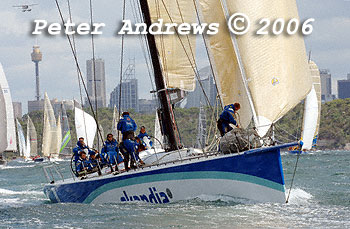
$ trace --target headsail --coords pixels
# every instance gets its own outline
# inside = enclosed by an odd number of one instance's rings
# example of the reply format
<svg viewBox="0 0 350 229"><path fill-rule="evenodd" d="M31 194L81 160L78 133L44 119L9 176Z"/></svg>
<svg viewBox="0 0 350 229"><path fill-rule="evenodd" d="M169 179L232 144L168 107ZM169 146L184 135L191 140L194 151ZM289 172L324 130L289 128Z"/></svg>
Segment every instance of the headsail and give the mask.
<svg viewBox="0 0 350 229"><path fill-rule="evenodd" d="M195 36L180 35L180 39L176 34L172 35L164 35L166 36L159 35L155 36L156 40L156 43L160 58L165 82L167 88L178 88L187 91L193 91L195 88L195 77L194 70L195 59L194 61L195 53ZM171 0L165 0L159 1L151 0L147 0L149 6L152 23L158 22L158 19L162 19L164 23L175 23L180 24L184 22L189 23L195 23L195 12L193 2L188 0L179 0L175 1Z"/></svg>
<svg viewBox="0 0 350 229"><path fill-rule="evenodd" d="M25 153L26 147L26 143L24 135L22 126L21 125L18 120L19 119L16 119L17 129L18 140L19 148L19 154L21 157L26 156Z"/></svg>
<svg viewBox="0 0 350 229"><path fill-rule="evenodd" d="M5 100L2 88L0 83L0 129L3 131L0 131L0 154L6 150L7 146L7 126L6 111L6 107Z"/></svg>
<svg viewBox="0 0 350 229"><path fill-rule="evenodd" d="M17 151L16 135L15 120L13 111L13 107L10 90L4 71L2 66L0 62L0 86L1 86L4 99L6 108L6 112L7 132L7 146L6 151Z"/></svg>
<svg viewBox="0 0 350 229"><path fill-rule="evenodd" d="M305 99L304 110L303 129L301 138L303 142L302 150L310 150L313 145L314 139L317 138L318 130L320 119L321 106L320 89L320 75L317 66L313 61L309 63L311 77L312 77L313 84L312 88L310 92Z"/></svg>
<svg viewBox="0 0 350 229"><path fill-rule="evenodd" d="M37 148L37 135L35 127L31 119L28 114L27 119L28 117L27 124L27 152L29 152L30 156L34 157L38 155Z"/></svg>
<svg viewBox="0 0 350 229"><path fill-rule="evenodd" d="M246 104L239 110L240 117L239 122L241 127L246 128L250 123L252 116L251 109L249 105L248 96L246 91L238 64L237 59L229 30L225 25L227 24L223 6L221 5L220 1L214 0L199 0L202 18L201 17L201 22L210 23L220 23L220 28L217 34L207 37L206 42L209 49L210 57L209 57L212 61L213 67L219 94L223 105L231 104L237 102L241 104Z"/></svg>
<svg viewBox="0 0 350 229"><path fill-rule="evenodd" d="M91 147L93 146L94 139L96 134L97 126L95 119L89 114L83 111L82 109L75 107L75 128L76 126L77 139L79 139L79 137L83 137L87 146Z"/></svg>
<svg viewBox="0 0 350 229"><path fill-rule="evenodd" d="M255 124L260 136L264 136L272 124L282 117L304 99L311 89L311 82L303 37L297 35L291 36L281 35L277 36L267 35L263 35L259 36L252 32L237 37L238 54L242 61L248 84L249 92L252 98L256 116ZM281 18L287 21L293 18L299 19L296 2L295 0L284 1L276 0L262 0L258 1L246 0L228 0L227 5L230 15L236 12L240 12L246 14L252 22L257 22L262 18L270 18L272 19Z"/></svg>

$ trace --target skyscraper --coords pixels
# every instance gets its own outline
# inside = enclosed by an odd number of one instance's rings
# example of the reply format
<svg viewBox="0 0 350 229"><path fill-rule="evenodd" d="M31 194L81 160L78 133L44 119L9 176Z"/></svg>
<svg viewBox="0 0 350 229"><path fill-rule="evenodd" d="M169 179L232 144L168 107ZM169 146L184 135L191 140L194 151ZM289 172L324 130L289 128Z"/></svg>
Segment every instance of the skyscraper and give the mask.
<svg viewBox="0 0 350 229"><path fill-rule="evenodd" d="M199 74L204 91L209 100L211 105L215 107L217 93L216 86L214 82L214 79L212 75L211 69L209 66L199 70ZM196 88L193 92L189 92L188 96L187 97L187 102L185 106L185 108L198 107L202 104L202 105L207 106L207 101L202 89L198 81L196 81Z"/></svg>
<svg viewBox="0 0 350 229"><path fill-rule="evenodd" d="M139 110L138 88L138 82L136 78L135 77L135 65L134 60L130 62L123 75L122 85L118 84L116 88L111 92L110 97L110 105L109 105L112 109L115 105L119 110L119 104L120 88L121 90L121 106L120 110L122 111L126 111L132 109L138 112Z"/></svg>
<svg viewBox="0 0 350 229"><path fill-rule="evenodd" d="M320 69L321 87L321 98L322 102L327 102L332 100L333 99L332 92L332 87L331 83L332 79L331 78L331 74L329 70L327 69Z"/></svg>
<svg viewBox="0 0 350 229"><path fill-rule="evenodd" d="M104 60L100 59L95 59L95 61L91 60L87 60L86 64L87 72L86 70L87 80L87 89L89 97L93 107L96 108L95 104L96 104L97 101L97 108L106 107L106 93L105 72L105 65ZM85 106L89 106L89 104L87 99L86 97ZM96 95L95 92L95 87L96 89ZM95 68L94 66L95 63Z"/></svg>
<svg viewBox="0 0 350 229"><path fill-rule="evenodd" d="M341 99L350 98L350 73L348 74L347 75L347 80L340 80L336 81L338 82L338 98Z"/></svg>

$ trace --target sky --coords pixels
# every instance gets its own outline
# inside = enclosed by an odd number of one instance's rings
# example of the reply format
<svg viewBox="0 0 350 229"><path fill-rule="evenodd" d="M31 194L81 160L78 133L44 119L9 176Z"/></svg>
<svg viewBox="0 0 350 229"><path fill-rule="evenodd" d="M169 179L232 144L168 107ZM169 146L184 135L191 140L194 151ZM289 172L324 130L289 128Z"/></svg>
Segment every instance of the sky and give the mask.
<svg viewBox="0 0 350 229"><path fill-rule="evenodd" d="M32 45L38 44L43 54L43 60L40 64L40 90L42 98L45 90L51 99L56 98L60 100L67 99L80 98L75 63L67 40L64 36L32 35L34 19L46 20L50 22L60 22L59 14L54 0L0 0L0 62L3 66L11 91L13 101L22 102L23 115L27 112L27 101L35 99L35 73L34 64L31 60ZM344 79L350 70L350 0L297 0L300 19L315 18L313 33L305 38L306 49L312 52L312 58L321 69L330 69L333 79L333 89L336 94L335 80ZM121 47L121 37L116 34L122 18L122 0L93 0L93 14L94 22L102 22L106 24L102 35L95 37L95 48L96 58L101 58L105 60L107 101L109 104L109 94L119 82ZM139 98L151 98L149 91L152 89L141 47L137 36L127 36L125 40L124 61L124 66L128 65L129 59L135 58L136 66L136 77L139 83ZM91 43L90 36L81 36L76 39L79 63L84 74L86 66L86 60L92 58ZM80 22L89 22L89 0L71 0L71 5L73 16L73 21ZM40 5L33 6L32 12L22 12L12 5L37 3ZM68 18L67 0L59 0L65 20ZM127 1L126 19L133 19L131 1ZM199 55L199 68L207 66L203 55Z"/></svg>

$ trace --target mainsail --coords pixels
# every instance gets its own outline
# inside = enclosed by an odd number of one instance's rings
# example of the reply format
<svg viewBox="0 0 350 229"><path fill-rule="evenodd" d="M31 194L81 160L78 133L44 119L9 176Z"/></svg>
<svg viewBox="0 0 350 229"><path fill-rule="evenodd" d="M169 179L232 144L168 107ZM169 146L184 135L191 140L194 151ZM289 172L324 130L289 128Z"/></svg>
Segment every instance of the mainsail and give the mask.
<svg viewBox="0 0 350 229"><path fill-rule="evenodd" d="M2 93L4 98L5 104L6 110L5 108L6 113L7 133L7 147L5 151L17 151L16 135L15 120L13 111L13 107L10 90L10 89L2 66L0 62L0 86L2 89Z"/></svg>
<svg viewBox="0 0 350 229"><path fill-rule="evenodd" d="M182 35L178 36L176 34L161 36L163 35L156 36L156 43L160 58L165 82L167 88L176 88L187 91L193 91L195 88L195 75L194 71L195 59L195 36L188 36ZM180 24L184 22L189 23L195 23L195 12L193 2L188 0L165 0L159 1L151 0L147 0L149 6L152 23L158 23L158 19L163 20L163 23L175 23Z"/></svg>
<svg viewBox="0 0 350 229"><path fill-rule="evenodd" d="M70 155L71 153L71 136L68 119L65 107L62 101L61 105L61 109L62 115L61 119L62 129L62 135L63 137L59 152L59 154L66 155Z"/></svg>
<svg viewBox="0 0 350 229"><path fill-rule="evenodd" d="M315 138L317 138L318 130L320 119L321 106L320 83L320 76L319 71L317 66L314 62L310 62L309 65L310 70L310 74L312 78L313 84L312 88L310 92L307 96L305 100L304 108L304 112L303 127L301 139L303 142L302 150L309 150L312 148Z"/></svg>
<svg viewBox="0 0 350 229"><path fill-rule="evenodd" d="M50 101L46 92L45 91L44 100L44 122L43 135L42 150L43 156L49 157L52 153L54 155L58 153L57 146L57 129L56 118L55 118L53 109Z"/></svg>
<svg viewBox="0 0 350 229"><path fill-rule="evenodd" d="M245 73L242 77L248 83L248 92L251 96L253 104L250 104L255 112L255 125L260 136L264 136L270 127L271 124L277 121L304 99L311 89L312 84L309 76L309 72L305 48L303 37L298 35L288 36L282 34L278 36L268 35L257 35L252 32L237 37L237 55L240 60ZM296 2L295 0L284 1L278 0L261 0L257 1L249 0L227 0L227 7L230 15L236 12L245 13L252 22L257 22L262 18L270 18L272 19L281 18L288 22L292 18L299 19Z"/></svg>
<svg viewBox="0 0 350 229"><path fill-rule="evenodd" d="M37 135L35 127L31 119L28 114L27 119L27 156L28 154L32 157L34 157L38 155L37 148Z"/></svg>
<svg viewBox="0 0 350 229"><path fill-rule="evenodd" d="M76 129L77 139L79 139L79 137L83 137L87 146L91 147L93 146L93 144L97 128L97 125L95 119L90 115L82 110L82 109L75 107L75 125Z"/></svg>
<svg viewBox="0 0 350 229"><path fill-rule="evenodd" d="M6 111L6 107L5 100L2 88L0 83L0 131L0 154L4 152L6 150L7 146L7 126Z"/></svg>
<svg viewBox="0 0 350 229"><path fill-rule="evenodd" d="M21 125L18 120L19 119L16 119L17 129L18 140L19 148L19 154L22 158L24 156L26 157L25 153L26 149L26 143L24 135L22 126Z"/></svg>
<svg viewBox="0 0 350 229"><path fill-rule="evenodd" d="M212 0L199 0L202 18L201 17L201 22L210 23L220 23L220 28L217 34L209 36L205 40L209 50L209 57L212 61L216 82L221 100L223 106L237 102L245 105L241 107L239 112L240 116L239 123L241 127L246 128L251 121L252 113L249 103L248 96L243 81L237 60L234 47L232 42L230 33L228 29L225 25L227 24L223 6L221 5L220 1Z"/></svg>

